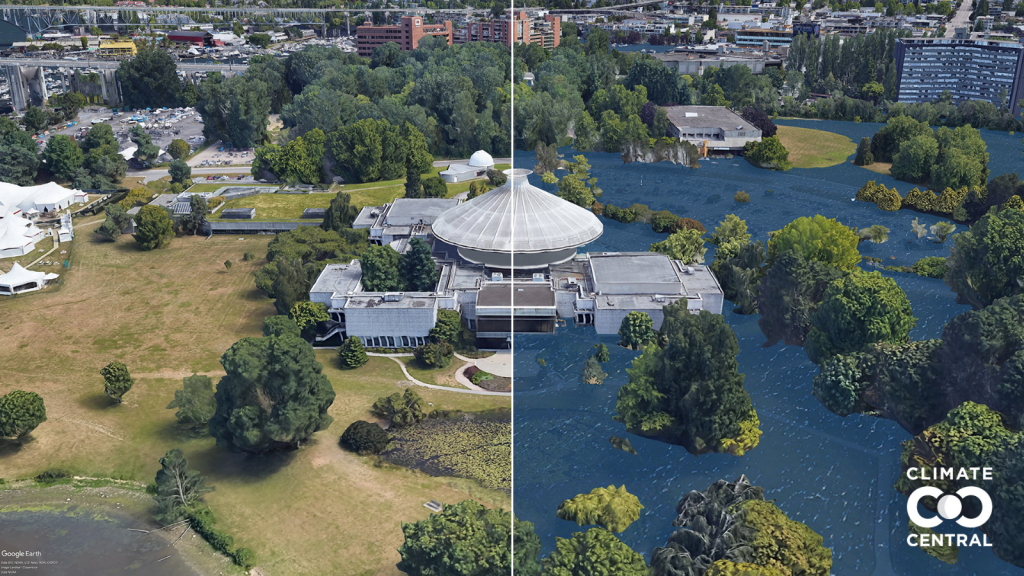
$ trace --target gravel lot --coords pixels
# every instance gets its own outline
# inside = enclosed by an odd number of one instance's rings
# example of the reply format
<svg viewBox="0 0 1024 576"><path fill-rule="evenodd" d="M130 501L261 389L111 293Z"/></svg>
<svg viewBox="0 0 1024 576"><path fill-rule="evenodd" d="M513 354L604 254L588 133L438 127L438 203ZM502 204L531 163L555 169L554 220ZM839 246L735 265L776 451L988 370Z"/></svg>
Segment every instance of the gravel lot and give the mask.
<svg viewBox="0 0 1024 576"><path fill-rule="evenodd" d="M149 127L150 122L156 119L166 119L174 114L170 111L160 111L160 113L139 113L148 116L145 131L153 137L153 143L165 150L172 140L178 138L185 140L194 148L202 146L202 139L203 124L199 114L193 111L190 117L179 120L169 128ZM121 150L135 146L129 139L129 120L135 113L122 112L117 116L113 116L109 107L91 106L79 112L77 125L53 132L43 138L43 147L47 140L55 134L62 134L75 137L94 126L92 121L101 118L109 118L104 123L110 125L119 141Z"/></svg>

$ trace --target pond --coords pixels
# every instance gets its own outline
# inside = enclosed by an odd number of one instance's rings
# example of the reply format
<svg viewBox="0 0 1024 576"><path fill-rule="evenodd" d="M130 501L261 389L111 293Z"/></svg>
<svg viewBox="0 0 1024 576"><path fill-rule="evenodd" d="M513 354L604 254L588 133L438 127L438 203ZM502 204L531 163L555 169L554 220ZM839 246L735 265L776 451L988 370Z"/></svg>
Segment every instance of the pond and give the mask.
<svg viewBox="0 0 1024 576"><path fill-rule="evenodd" d="M741 351L738 362L764 430L759 446L740 458L716 453L693 457L685 449L626 433L623 425L612 420L618 388L628 380L625 370L637 353L616 346L617 336L598 336L589 328L567 328L550 337L516 336L514 343L514 505L517 518L534 522L543 546L542 555L553 549L555 536L568 537L582 527L554 516L561 501L600 486L623 485L646 506L641 518L619 537L647 557L671 535L676 503L691 490L703 490L718 479L734 480L743 473L791 518L808 524L834 552L833 574L840 576L1024 574L1024 570L1000 561L988 549L961 548L958 565L949 566L906 545L906 499L892 488L900 473L900 442L911 436L892 421L855 415L843 419L827 411L811 394L811 381L817 371L802 348L777 345L767 349L755 315L735 315L727 301L725 316L740 340ZM637 202L699 220L711 231L729 213L745 219L755 240L801 216L826 215L858 228L880 223L891 230L886 244L861 244L861 254L882 258L888 264L909 265L923 256L946 256L949 246L915 238L909 223L917 216L929 226L940 219L911 212L882 212L873 205L852 200L858 188L871 178L906 193L913 187L848 163L830 168L796 169L781 173L755 169L739 158L704 161L697 171L667 163L623 165L617 154L585 153L605 195L599 201L625 207ZM965 310L942 281L886 271L907 293L919 322L911 335L913 339L938 338L946 321ZM603 218L604 235L585 248L589 251L646 251L651 243L665 238L642 224L623 224ZM1020 137L986 131L992 176L1020 166ZM581 382L582 364L600 341L612 350L605 383L597 387ZM873 134L880 124L812 121L779 121L783 124L830 130L855 139ZM608 439L613 435L627 437L639 454L632 455L614 448ZM750 203L735 203L732 195L742 189L750 194ZM515 159L531 169L536 159L522 152ZM553 192L535 174L530 182ZM560 151L569 159L574 152L568 148Z"/></svg>
<svg viewBox="0 0 1024 576"><path fill-rule="evenodd" d="M0 548L9 551L39 552L39 556L11 557L0 557L0 574L16 576L65 576L85 574L166 576L200 576L186 562L176 548L169 547L167 539L162 535L128 530L141 527L130 519L105 515L96 515L91 512L77 513L74 508L68 511L24 511L0 512Z"/></svg>

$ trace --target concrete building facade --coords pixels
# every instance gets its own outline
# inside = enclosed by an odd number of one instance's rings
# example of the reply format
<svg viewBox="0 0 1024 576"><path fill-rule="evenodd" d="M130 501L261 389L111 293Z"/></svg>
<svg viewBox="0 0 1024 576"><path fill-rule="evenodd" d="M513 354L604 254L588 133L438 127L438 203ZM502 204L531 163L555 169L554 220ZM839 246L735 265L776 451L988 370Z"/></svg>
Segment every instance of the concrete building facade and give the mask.
<svg viewBox="0 0 1024 576"><path fill-rule="evenodd" d="M937 101L945 91L949 91L955 101L970 100L984 100L999 106L1004 100L1015 116L1020 114L1019 100L1024 97L1024 46L1018 43L977 40L928 38L924 39L897 39L895 49L895 58L897 66L897 101L903 103L919 103Z"/></svg>
<svg viewBox="0 0 1024 576"><path fill-rule="evenodd" d="M374 48L389 42L397 43L403 51L409 51L417 48L421 39L426 36L438 36L445 39L450 47L453 43L453 29L451 21L445 21L441 24L427 24L422 17L418 16L403 16L397 26L393 25L384 26L364 25L357 27L357 53L363 57L370 57Z"/></svg>
<svg viewBox="0 0 1024 576"><path fill-rule="evenodd" d="M509 18L504 18L497 20L474 22L469 22L455 33L455 43L478 42L499 42L507 46L511 46L516 43L528 44L532 43L539 44L548 49L553 49L559 45L561 32L561 17L548 14L538 18L531 18L526 12L518 11Z"/></svg>
<svg viewBox="0 0 1024 576"><path fill-rule="evenodd" d="M725 107L709 106L674 106L665 108L669 122L669 135L694 144L705 156L715 152L728 153L736 153L742 150L747 142L754 141L761 142L761 131L737 114Z"/></svg>

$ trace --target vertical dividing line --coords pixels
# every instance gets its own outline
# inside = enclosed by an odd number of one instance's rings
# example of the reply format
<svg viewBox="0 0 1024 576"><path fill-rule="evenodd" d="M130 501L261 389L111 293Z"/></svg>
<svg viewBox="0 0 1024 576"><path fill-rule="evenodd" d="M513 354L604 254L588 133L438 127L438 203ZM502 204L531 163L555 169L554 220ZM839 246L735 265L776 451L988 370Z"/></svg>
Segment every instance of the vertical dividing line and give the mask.
<svg viewBox="0 0 1024 576"><path fill-rule="evenodd" d="M512 172L509 176L509 183L512 187L510 197L512 202L510 236L510 274L512 282L510 282L510 373L511 384L510 411L510 487L510 503L513 525L510 530L512 535L510 547L510 564L514 575L514 557L515 471L514 447L515 411L515 354L514 350L515 338L514 334L515 298L514 281L515 259L514 243L515 239L516 197L514 178L516 165L515 160L515 104L514 100L515 82L514 72L515 66L515 56L514 52L516 33L516 26L514 0L509 0L509 35L508 39L510 51L510 166Z"/></svg>

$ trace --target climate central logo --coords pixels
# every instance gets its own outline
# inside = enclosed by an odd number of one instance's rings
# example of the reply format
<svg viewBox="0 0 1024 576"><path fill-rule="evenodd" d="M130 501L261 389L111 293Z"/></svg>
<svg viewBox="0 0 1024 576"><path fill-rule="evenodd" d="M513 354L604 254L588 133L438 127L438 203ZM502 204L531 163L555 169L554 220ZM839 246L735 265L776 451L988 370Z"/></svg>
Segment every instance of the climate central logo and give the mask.
<svg viewBox="0 0 1024 576"><path fill-rule="evenodd" d="M931 486L924 486L915 490L910 494L907 504L907 511L911 521L919 527L931 529L940 525L945 521L953 521L961 527L972 529L981 527L989 520L993 511L992 499L985 490L976 486L966 486L953 493L946 493L942 489ZM986 535L962 534L911 533L907 539L908 545L917 547L946 546L974 546L991 547ZM986 468L938 468L932 469L922 468L909 468L906 477L911 480L991 480L991 468ZM934 498L937 515L932 516L922 515L919 511L919 504L926 497ZM967 499L975 499L980 507L980 512L970 518L964 515ZM976 510L979 506L973 505L970 510Z"/></svg>

